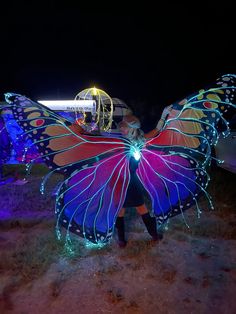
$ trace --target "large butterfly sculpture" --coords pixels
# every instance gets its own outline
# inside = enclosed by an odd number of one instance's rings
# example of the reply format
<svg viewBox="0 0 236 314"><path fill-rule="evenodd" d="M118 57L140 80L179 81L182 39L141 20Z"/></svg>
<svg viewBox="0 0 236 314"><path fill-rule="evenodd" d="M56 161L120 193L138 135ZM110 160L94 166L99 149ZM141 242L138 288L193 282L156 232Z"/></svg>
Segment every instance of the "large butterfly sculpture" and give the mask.
<svg viewBox="0 0 236 314"><path fill-rule="evenodd" d="M212 146L216 144L218 139L217 125L221 120L225 125L225 135L229 130L227 122L222 113L230 108L234 108L236 75L228 74L219 78L213 86L201 90L179 102L175 102L162 130L157 137L141 142L136 143L124 138L84 135L81 128L73 124L42 105L23 96L7 93L6 98L17 122L23 130L32 140L42 158L51 170L42 183L41 190L43 190L46 179L55 172L64 173L64 179L57 191L55 210L57 221L56 227L58 236L62 235L60 226L66 227L66 240L70 240L70 231L94 243L99 244L107 243L112 237L116 218L124 202L130 180L129 161L132 156L138 160L137 176L151 199L153 212L160 224L178 214L184 215L184 211L193 206L200 212L197 200L204 193L212 207L211 199L206 190L209 179L207 172L211 159Z"/></svg>

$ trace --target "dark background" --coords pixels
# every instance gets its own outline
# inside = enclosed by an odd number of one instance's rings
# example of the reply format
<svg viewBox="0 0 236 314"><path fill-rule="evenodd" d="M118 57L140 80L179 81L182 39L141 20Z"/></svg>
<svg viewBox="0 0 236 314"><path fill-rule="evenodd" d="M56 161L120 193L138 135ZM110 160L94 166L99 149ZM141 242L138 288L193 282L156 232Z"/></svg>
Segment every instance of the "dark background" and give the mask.
<svg viewBox="0 0 236 314"><path fill-rule="evenodd" d="M0 31L1 44L0 79L0 100L4 100L4 93L12 91L25 95L33 99L73 99L77 93L83 89L94 86L103 89L112 97L117 97L125 101L141 119L146 129L150 128L156 123L164 106L168 105L215 81L221 74L236 73L235 20L233 1L212 1L180 3L164 1L161 5L157 2L142 2L142 5L118 2L111 2L107 7L100 2L87 2L87 6L80 1L67 1L59 2L50 0L45 3L41 1L9 1L1 8Z"/></svg>

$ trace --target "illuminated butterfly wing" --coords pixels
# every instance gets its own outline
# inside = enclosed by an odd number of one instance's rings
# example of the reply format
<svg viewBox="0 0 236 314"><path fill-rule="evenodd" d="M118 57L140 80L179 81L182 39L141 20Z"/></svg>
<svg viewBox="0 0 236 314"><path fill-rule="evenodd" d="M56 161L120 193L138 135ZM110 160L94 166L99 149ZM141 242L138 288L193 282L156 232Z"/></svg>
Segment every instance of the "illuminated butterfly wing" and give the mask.
<svg viewBox="0 0 236 314"><path fill-rule="evenodd" d="M122 140L114 138L97 137L93 136L87 136L82 134L83 129L78 125L66 120L48 108L21 95L15 95L11 104L11 109L16 120L19 125L23 130L25 135L32 139L33 145L37 147L41 158L45 161L49 168L69 175L84 163L85 164L90 163L103 158L109 154L118 153L124 150L126 144Z"/></svg>
<svg viewBox="0 0 236 314"><path fill-rule="evenodd" d="M226 124L226 133L229 132L227 124L222 115L229 107L236 108L232 101L235 101L235 87L236 75L223 75L211 88L203 89L179 102L174 104L161 133L156 137L148 141L142 151L142 156L137 173L141 181L151 197L154 213L160 223L164 222L170 217L181 213L195 204L200 214L197 199L203 192L207 197L212 207L212 204L206 190L209 179L206 169L211 160L211 152L212 146L216 144L218 139L217 124L221 119Z"/></svg>
<svg viewBox="0 0 236 314"><path fill-rule="evenodd" d="M41 156L52 171L50 173L57 171L64 173L65 179L61 184L57 192L56 202L57 228L57 233L60 237L59 225L67 228L67 241L69 238L69 231L73 232L95 243L106 243L111 237L116 217L124 202L130 177L127 155L130 146L129 141L116 138L111 138L90 136L86 136L80 133L81 129L76 125L69 123L49 109L20 95L14 97L11 106L15 119L27 135L31 137Z"/></svg>
<svg viewBox="0 0 236 314"><path fill-rule="evenodd" d="M56 213L58 218L57 225L57 231L59 232L58 227L61 225L67 228L67 239L69 236L69 231L73 232L78 235L83 237L94 243L105 243L111 238L116 217L124 202L130 177L129 170L129 162L124 154L116 154L77 171L71 175L69 180L63 183L57 196L56 207Z"/></svg>

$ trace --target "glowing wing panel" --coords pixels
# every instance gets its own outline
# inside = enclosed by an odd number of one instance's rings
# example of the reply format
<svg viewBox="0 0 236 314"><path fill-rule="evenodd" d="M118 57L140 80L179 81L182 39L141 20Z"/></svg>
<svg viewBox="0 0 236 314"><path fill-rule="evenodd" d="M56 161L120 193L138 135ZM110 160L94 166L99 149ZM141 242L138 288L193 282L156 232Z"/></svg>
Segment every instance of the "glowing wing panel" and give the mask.
<svg viewBox="0 0 236 314"><path fill-rule="evenodd" d="M179 102L174 104L172 109L166 121L163 129L157 137L147 141L142 151L142 157L137 172L140 179L152 199L153 211L159 222L163 222L170 217L180 213L195 204L200 214L197 200L203 192L207 197L212 207L209 196L206 191L207 184L209 180L206 170L210 163L211 159L212 146L216 144L218 139L218 135L217 124L221 121L225 126L225 134L229 133L227 121L223 118L223 113L229 109L236 107L233 103L235 99L235 89L236 76L230 74L222 76L211 88L203 89Z"/></svg>
<svg viewBox="0 0 236 314"><path fill-rule="evenodd" d="M146 190L148 191L152 201L153 212L160 224L161 223L168 219L168 218L181 213L185 210L196 204L196 198L202 190L206 193L205 188L209 179L204 169L199 168L194 159L189 159L184 156L176 155L174 153L166 154L158 151L143 149L142 156L137 173Z"/></svg>
<svg viewBox="0 0 236 314"><path fill-rule="evenodd" d="M126 144L122 140L114 138L108 138L82 135L81 132L82 131L81 127L65 120L49 109L40 104L34 102L23 96L14 96L14 99L11 105L11 109L17 122L24 131L33 141L32 145L36 146L40 154L40 156L51 169L68 174L85 164L92 163L110 155L119 153L124 151Z"/></svg>
<svg viewBox="0 0 236 314"><path fill-rule="evenodd" d="M116 217L124 202L130 177L129 172L129 162L124 154L116 154L93 164L72 174L70 178L63 183L58 193L56 204L56 212L58 219L57 226L61 225L67 229L67 234L69 231L85 238L94 243L106 243L111 237Z"/></svg>
<svg viewBox="0 0 236 314"><path fill-rule="evenodd" d="M129 169L129 160L126 155L130 148L130 143L128 140L109 137L109 138L97 136L87 136L80 133L81 129L62 118L49 109L26 98L20 95L15 96L11 104L11 109L17 122L27 135L31 137L41 156L52 171L45 177L41 185L41 192L43 193L45 183L49 175L55 171L63 172L66 178L61 184L57 194L56 204L57 226L57 233L60 237L59 225L67 229L66 241L70 241L69 232L72 232L94 243L107 243L111 237L116 217L124 202L130 178Z"/></svg>
<svg viewBox="0 0 236 314"><path fill-rule="evenodd" d="M223 116L223 113L229 109L235 107L233 103L235 100L236 76L229 74L230 75L225 75L218 79L215 84L209 88L200 90L196 93L178 102L173 104L173 108L168 116L163 129L159 135L151 140L149 140L146 147L152 149L157 149L167 151L172 150L176 152L180 152L196 158L198 162L207 163L211 157L211 147L217 143L218 137L217 125L221 120L221 123L225 124L225 134L229 133L229 129L226 121Z"/></svg>

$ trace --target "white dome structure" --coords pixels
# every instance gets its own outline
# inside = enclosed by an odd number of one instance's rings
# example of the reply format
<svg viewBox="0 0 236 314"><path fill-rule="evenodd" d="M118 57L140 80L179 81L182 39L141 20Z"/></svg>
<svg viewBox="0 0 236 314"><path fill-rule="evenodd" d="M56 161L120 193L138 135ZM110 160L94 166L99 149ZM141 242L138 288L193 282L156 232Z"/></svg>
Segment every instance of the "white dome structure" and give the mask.
<svg viewBox="0 0 236 314"><path fill-rule="evenodd" d="M107 131L111 128L113 116L113 101L111 97L104 91L95 87L91 88L89 88L84 90L80 92L75 96L75 100L95 100L96 102L96 113L93 118L94 121L97 125L99 130L106 131Z"/></svg>

